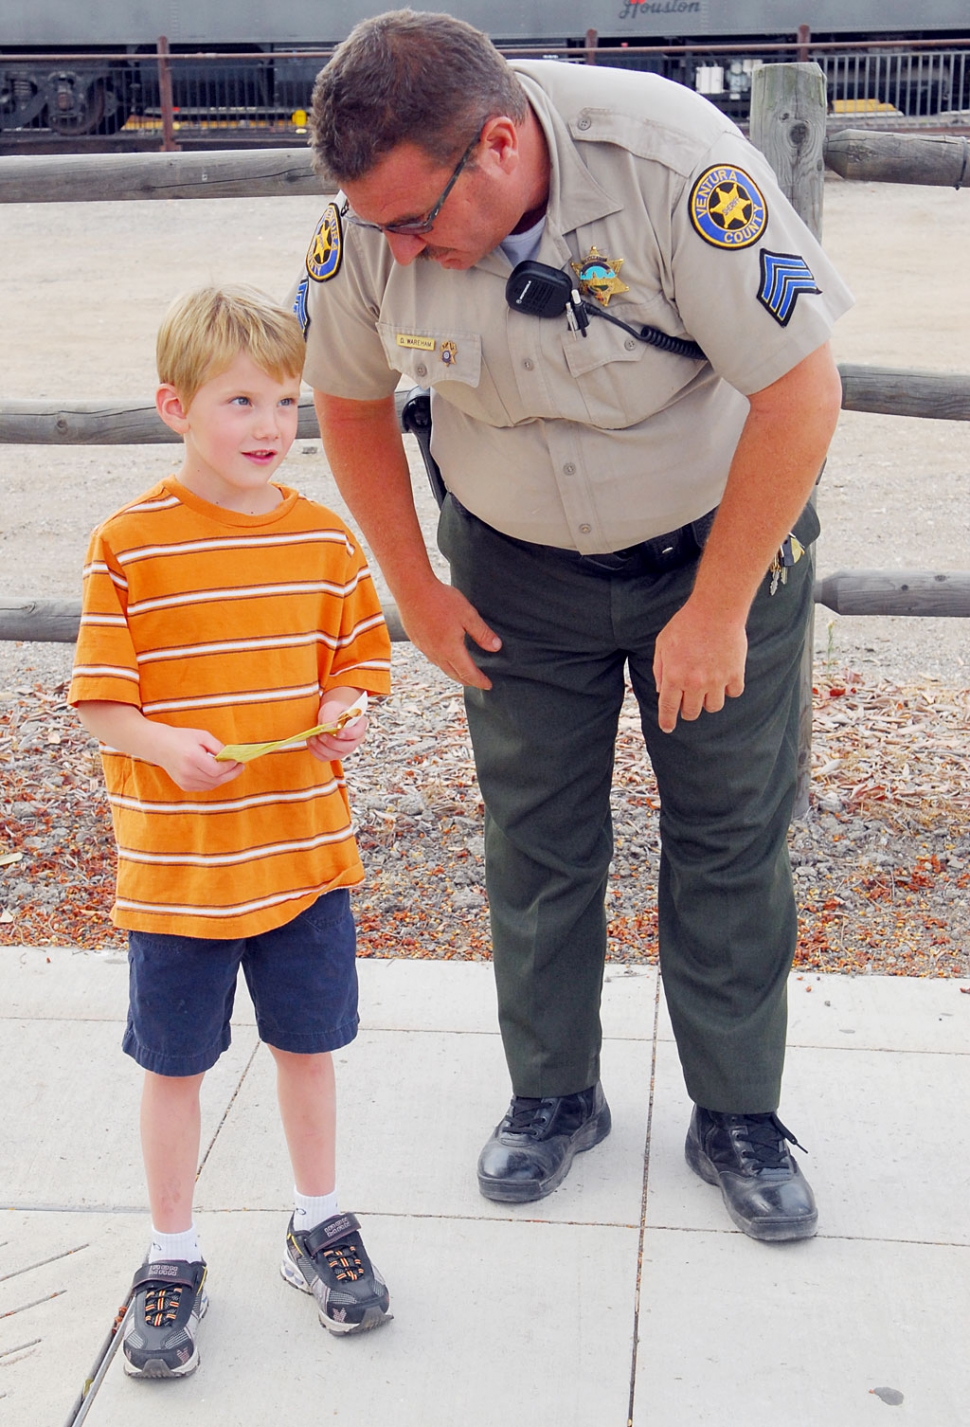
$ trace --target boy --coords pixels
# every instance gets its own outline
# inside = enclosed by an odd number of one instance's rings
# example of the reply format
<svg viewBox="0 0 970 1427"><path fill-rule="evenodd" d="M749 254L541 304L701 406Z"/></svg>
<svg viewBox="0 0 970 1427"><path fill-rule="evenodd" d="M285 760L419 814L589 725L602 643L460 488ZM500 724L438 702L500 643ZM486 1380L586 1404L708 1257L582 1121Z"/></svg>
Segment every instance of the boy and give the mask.
<svg viewBox="0 0 970 1427"><path fill-rule="evenodd" d="M151 1247L134 1280L134 1304L124 1342L125 1370L139 1377L183 1377L198 1367L197 1328L207 1306L205 1266L191 1215L199 1147L199 1091L203 1076L227 1046L237 970L241 964L256 1008L258 1031L276 1060L279 1105L294 1174L295 1200L282 1266L284 1279L316 1298L320 1320L332 1333L353 1333L387 1321L388 1290L364 1249L355 1217L338 1211L334 1164L335 1108L331 1052L355 1038L358 1020L354 929L347 888L362 879L340 759L354 751L367 731L364 717L245 762L216 759L224 745L285 739L322 723L335 723L362 695L389 692L391 645L360 545L334 513L271 481L296 435L304 343L297 319L254 290L233 287L195 291L175 301L158 336L158 413L185 441L181 470L98 526L92 537L85 572L83 610L70 698L86 728L99 739L119 856L114 922L129 933L130 1009L123 1047L145 1071L140 1131L152 1218Z"/></svg>

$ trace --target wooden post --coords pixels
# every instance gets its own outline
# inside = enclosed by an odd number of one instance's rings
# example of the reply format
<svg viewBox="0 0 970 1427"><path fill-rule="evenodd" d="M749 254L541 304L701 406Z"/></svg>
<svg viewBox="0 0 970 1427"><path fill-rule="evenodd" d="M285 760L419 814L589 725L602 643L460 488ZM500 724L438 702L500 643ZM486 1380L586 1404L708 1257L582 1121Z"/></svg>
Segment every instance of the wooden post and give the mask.
<svg viewBox="0 0 970 1427"><path fill-rule="evenodd" d="M596 51L598 43L598 33L595 28L591 28L586 31L585 44L585 63L591 65L595 65L597 61L596 55Z"/></svg>
<svg viewBox="0 0 970 1427"><path fill-rule="evenodd" d="M169 45L166 37L159 37L157 42L160 100L161 104L163 141L161 147L163 152L176 152L179 147L174 138L174 114L171 72L169 60Z"/></svg>
<svg viewBox="0 0 970 1427"><path fill-rule="evenodd" d="M810 63L765 64L753 72L749 138L767 157L787 198L815 237L822 241L822 198L824 179L824 150L826 126L826 96L824 76L818 64Z"/></svg>
<svg viewBox="0 0 970 1427"><path fill-rule="evenodd" d="M811 33L811 27L807 24L801 24L798 28L798 62L803 63L809 63L809 48Z"/></svg>
<svg viewBox="0 0 970 1427"><path fill-rule="evenodd" d="M749 134L752 142L766 155L786 196L814 236L821 241L826 117L826 93L824 76L817 63L766 64L753 73ZM814 608L810 615L801 665L799 695L799 736L796 792L793 817L803 817L809 807L813 702ZM815 563L814 546L809 556L814 579Z"/></svg>

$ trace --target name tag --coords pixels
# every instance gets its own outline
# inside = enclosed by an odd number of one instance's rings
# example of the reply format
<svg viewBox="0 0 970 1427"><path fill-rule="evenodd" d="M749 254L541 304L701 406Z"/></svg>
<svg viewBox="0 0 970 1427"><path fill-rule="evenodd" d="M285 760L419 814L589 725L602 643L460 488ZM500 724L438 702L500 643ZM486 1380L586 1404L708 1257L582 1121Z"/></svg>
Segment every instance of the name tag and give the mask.
<svg viewBox="0 0 970 1427"><path fill-rule="evenodd" d="M436 342L434 338L408 334L400 334L396 334L396 344L401 347L426 351L434 351L436 347Z"/></svg>

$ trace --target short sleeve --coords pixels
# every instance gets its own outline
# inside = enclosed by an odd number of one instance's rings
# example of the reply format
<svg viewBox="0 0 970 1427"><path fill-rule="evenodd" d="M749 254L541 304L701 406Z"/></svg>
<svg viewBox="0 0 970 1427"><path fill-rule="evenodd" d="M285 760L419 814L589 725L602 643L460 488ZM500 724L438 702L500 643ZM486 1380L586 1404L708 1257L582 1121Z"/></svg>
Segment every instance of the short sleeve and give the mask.
<svg viewBox="0 0 970 1427"><path fill-rule="evenodd" d="M389 634L371 574L362 547L350 531L346 530L345 554L340 583L342 590L338 629L331 631L331 640L321 648L321 686L323 690L347 685L363 689L375 695L387 695L391 687L391 647Z"/></svg>
<svg viewBox="0 0 970 1427"><path fill-rule="evenodd" d="M141 705L140 680L136 655L126 616L128 585L123 571L112 551L103 527L99 527L92 535L83 574L82 613L68 702L73 705L90 700Z"/></svg>
<svg viewBox="0 0 970 1427"><path fill-rule="evenodd" d="M703 349L718 374L746 396L772 384L828 339L836 320L853 305L853 297L828 258L780 190L765 156L739 136L726 133L710 148L678 194L672 214L672 267L676 303L687 330Z"/></svg>
<svg viewBox="0 0 970 1427"><path fill-rule="evenodd" d="M398 384L398 373L389 368L376 326L389 263L393 261L381 235L347 225L341 215L341 196L329 205L311 237L305 262L305 269L291 295L293 307L303 326L308 353L303 378L314 390L352 400L376 400L392 394Z"/></svg>

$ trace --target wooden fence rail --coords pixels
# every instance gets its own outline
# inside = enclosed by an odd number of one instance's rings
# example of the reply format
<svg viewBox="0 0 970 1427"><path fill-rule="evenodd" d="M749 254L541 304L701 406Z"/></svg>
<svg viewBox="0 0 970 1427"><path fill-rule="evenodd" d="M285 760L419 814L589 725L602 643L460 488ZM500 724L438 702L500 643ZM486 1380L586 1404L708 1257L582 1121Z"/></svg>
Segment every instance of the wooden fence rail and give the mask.
<svg viewBox="0 0 970 1427"><path fill-rule="evenodd" d="M50 600L0 595L0 640L17 640L44 643L72 643L76 641L80 625L81 600ZM382 606L392 642L408 642L396 607L392 602L383 601Z"/></svg>
<svg viewBox="0 0 970 1427"><path fill-rule="evenodd" d="M160 420L152 400L133 401L120 398L76 402L0 400L0 444L43 445L130 445L176 443L182 439ZM945 420L970 421L970 375L951 374L840 363L843 391L842 406L844 410ZM300 400L298 439L315 439L320 435L311 398L304 396ZM397 400L399 414L407 393L398 393Z"/></svg>
<svg viewBox="0 0 970 1427"><path fill-rule="evenodd" d="M313 169L311 153L306 147L269 150L48 155L8 155L0 157L0 203L50 202L135 201L172 198L195 199L311 195L326 197L323 183ZM846 179L970 188L970 142L965 137L887 133L849 129L820 137L825 165Z"/></svg>
<svg viewBox="0 0 970 1427"><path fill-rule="evenodd" d="M909 570L854 570L835 572L815 581L814 601L841 615L896 615L930 617L970 617L970 574ZM81 601L59 601L0 595L0 639L36 642L76 642L81 610ZM384 600L383 607L392 640L400 642L408 640L395 604Z"/></svg>

